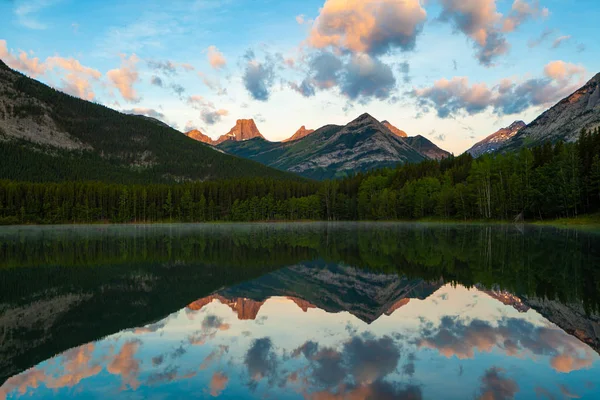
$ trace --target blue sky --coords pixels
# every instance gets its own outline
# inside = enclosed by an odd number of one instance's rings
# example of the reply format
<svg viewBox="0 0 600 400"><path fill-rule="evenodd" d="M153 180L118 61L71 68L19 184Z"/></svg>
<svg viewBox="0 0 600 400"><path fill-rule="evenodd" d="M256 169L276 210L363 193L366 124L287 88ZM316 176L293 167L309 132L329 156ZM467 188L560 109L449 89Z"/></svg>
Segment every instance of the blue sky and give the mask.
<svg viewBox="0 0 600 400"><path fill-rule="evenodd" d="M595 0L311 0L304 1L238 0L140 1L0 0L0 58L12 67L66 92L124 111L153 115L182 131L196 127L214 138L228 131L238 118L254 118L263 134L272 141L290 137L302 124L314 129L329 123L344 124L366 111L381 120L386 119L410 135L423 134L450 151L460 153L476 141L518 119L529 121L600 71L600 50L596 35L600 6Z"/></svg>

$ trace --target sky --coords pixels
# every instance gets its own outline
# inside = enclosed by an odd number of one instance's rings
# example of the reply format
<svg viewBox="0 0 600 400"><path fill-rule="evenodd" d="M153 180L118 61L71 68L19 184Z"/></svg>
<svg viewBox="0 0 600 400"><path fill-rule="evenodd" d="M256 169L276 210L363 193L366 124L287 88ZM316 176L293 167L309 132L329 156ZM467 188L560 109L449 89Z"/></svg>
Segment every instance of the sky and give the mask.
<svg viewBox="0 0 600 400"><path fill-rule="evenodd" d="M253 118L263 135L273 141L288 138L302 125L314 129L327 124L345 124L366 111L379 120L387 120L410 135L422 134L457 155L479 140L516 120L530 121L600 72L600 43L597 39L600 4L597 0L177 0L170 1L150 0L0 0L0 59L16 70L68 93L124 112L153 116L181 131L197 129L214 138L226 133L238 119Z"/></svg>

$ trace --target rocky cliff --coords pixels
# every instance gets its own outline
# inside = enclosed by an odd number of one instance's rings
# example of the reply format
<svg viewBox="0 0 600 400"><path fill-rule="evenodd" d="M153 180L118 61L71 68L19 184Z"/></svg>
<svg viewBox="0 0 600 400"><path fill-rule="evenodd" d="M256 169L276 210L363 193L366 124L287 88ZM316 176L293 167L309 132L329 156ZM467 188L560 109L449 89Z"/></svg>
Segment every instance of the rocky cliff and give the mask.
<svg viewBox="0 0 600 400"><path fill-rule="evenodd" d="M226 134L219 137L213 144L217 145L226 141L245 141L250 139L259 138L265 139L264 138L258 129L253 119L239 119L234 127Z"/></svg>

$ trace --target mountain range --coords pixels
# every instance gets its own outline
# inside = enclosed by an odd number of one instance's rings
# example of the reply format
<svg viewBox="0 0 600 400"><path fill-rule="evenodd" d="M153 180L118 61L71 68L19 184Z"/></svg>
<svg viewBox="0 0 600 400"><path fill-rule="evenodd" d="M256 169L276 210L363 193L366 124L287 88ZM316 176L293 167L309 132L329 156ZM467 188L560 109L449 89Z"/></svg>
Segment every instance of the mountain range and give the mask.
<svg viewBox="0 0 600 400"><path fill-rule="evenodd" d="M448 157L450 153L440 148L423 136L410 136L387 121L379 121L368 114L364 114L345 125L327 125L315 130L303 126L291 137L281 142L271 142L265 139L252 119L239 119L230 131L214 140L198 130L189 131L184 135L160 121L150 117L124 114L106 107L67 95L14 71L0 61L0 159L0 179L40 181L91 180L126 183L197 181L255 176L282 179L327 179L338 178L373 169ZM466 151L476 157L486 153L510 151L548 141L575 141L581 130L600 127L600 73L582 87L528 124L518 121L496 132Z"/></svg>
<svg viewBox="0 0 600 400"><path fill-rule="evenodd" d="M344 126L328 125L316 130L310 130L303 126L291 137L281 142L269 142L261 135L253 121L243 125L239 121L233 130L234 134L227 134L215 141L206 141L205 136L191 130L186 135L216 146L226 153L253 160L281 170L295 173L311 179L327 179L343 177L355 172L363 172L374 168L389 167L399 164L419 162L428 159L440 159L452 155L441 149L423 136L408 137L405 133L386 121L380 122L368 114L364 114Z"/></svg>
<svg viewBox="0 0 600 400"><path fill-rule="evenodd" d="M254 280L224 289L189 304L187 308L197 311L216 300L232 309L240 320L255 320L266 300L272 297L285 297L291 300L305 312L309 309L320 309L330 313L348 312L364 322L371 324L383 315L388 315L408 304L413 299L423 300L432 295L445 284L442 280L431 282L420 279L410 279L406 277L376 273L345 266L333 264L319 266L303 263L266 274ZM597 313L586 313L580 303L565 303L533 296L517 295L498 289L488 289L479 285L478 290L503 304L511 307L521 313L533 309L571 335L592 347L596 352L600 353L600 318Z"/></svg>

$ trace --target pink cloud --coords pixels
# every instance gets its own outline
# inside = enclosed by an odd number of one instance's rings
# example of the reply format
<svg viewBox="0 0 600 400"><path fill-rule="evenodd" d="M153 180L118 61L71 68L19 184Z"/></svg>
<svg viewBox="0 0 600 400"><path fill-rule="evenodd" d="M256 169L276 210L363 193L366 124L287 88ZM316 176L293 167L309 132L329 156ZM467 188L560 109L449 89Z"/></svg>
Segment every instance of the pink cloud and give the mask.
<svg viewBox="0 0 600 400"><path fill-rule="evenodd" d="M217 69L221 69L226 66L227 62L225 57L224 56L218 49L216 46L209 46L207 50L207 54L209 62L212 68Z"/></svg>
<svg viewBox="0 0 600 400"><path fill-rule="evenodd" d="M9 51L6 40L0 40L0 58L10 67L20 71L34 78L45 73L47 68L47 66L36 57L30 58L26 52L21 50L18 55L15 55Z"/></svg>
<svg viewBox="0 0 600 400"><path fill-rule="evenodd" d="M319 49L330 47L334 49L368 53L372 55L385 53L392 48L407 50L414 48L418 33L427 16L426 11L421 5L419 0L327 0L321 10L312 27L308 40L308 44Z"/></svg>
<svg viewBox="0 0 600 400"><path fill-rule="evenodd" d="M112 85L118 89L124 99L129 102L137 102L140 100L134 87L133 86L139 79L139 74L136 65L139 61L139 59L134 53L128 58L123 55L122 58L122 64L120 68L111 70L106 73Z"/></svg>
<svg viewBox="0 0 600 400"><path fill-rule="evenodd" d="M226 387L230 379L224 373L218 372L213 374L210 384L210 392L212 397L218 397Z"/></svg>

